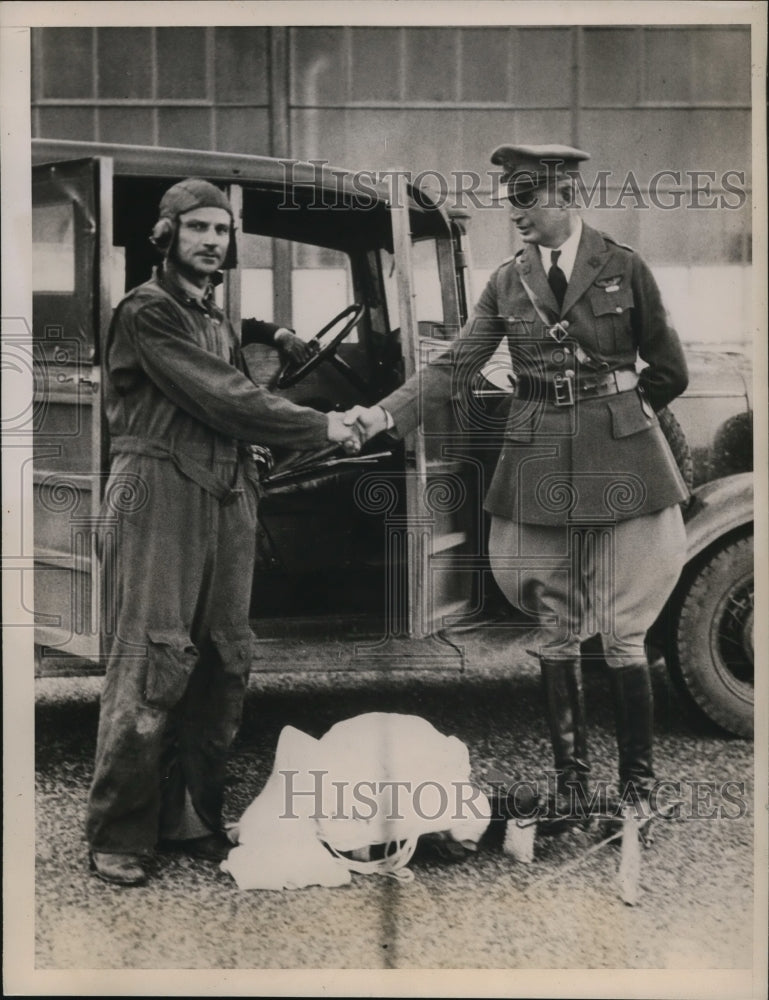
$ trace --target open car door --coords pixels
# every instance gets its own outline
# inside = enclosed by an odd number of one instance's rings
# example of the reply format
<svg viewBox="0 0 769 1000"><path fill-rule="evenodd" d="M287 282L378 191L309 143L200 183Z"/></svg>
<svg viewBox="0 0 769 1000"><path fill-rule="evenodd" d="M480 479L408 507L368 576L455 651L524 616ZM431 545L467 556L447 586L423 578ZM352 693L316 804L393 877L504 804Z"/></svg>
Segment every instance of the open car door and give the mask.
<svg viewBox="0 0 769 1000"><path fill-rule="evenodd" d="M98 668L102 621L97 540L104 479L103 429L99 346L110 315L109 287L100 263L111 260L111 160L97 158L34 166L32 177L33 251L34 435L33 466L35 581L34 585L36 668L40 672Z"/></svg>
<svg viewBox="0 0 769 1000"><path fill-rule="evenodd" d="M344 457L334 446L278 465L264 482L267 492L261 503L252 617L257 640L256 669L288 669L290 665L326 669L456 668L462 665L462 651L441 633L469 613L476 565L467 558L479 552L476 467L463 451L452 405L447 404L404 442L375 439L360 455ZM334 365L319 366L312 389L305 382L288 389L294 402L316 404L313 395L328 397L321 409L344 409L357 402L369 404L387 394L402 379L448 349L461 324L451 226L439 208L418 206L406 185L376 206L378 214L348 207L343 230L353 230L371 240L370 250L352 264L352 294L363 306L363 349L382 343L401 372L397 381L343 401L333 384ZM286 584L294 614L282 619L269 612ZM317 208L307 224L320 225L321 213ZM384 357L371 368L387 367ZM295 237L302 227L294 220Z"/></svg>
<svg viewBox="0 0 769 1000"><path fill-rule="evenodd" d="M479 552L479 520L476 509L478 490L473 462L468 462L452 401L438 412L425 413L422 425L407 438L405 470L406 504L405 523L398 526L408 570L399 617L406 635L423 643L422 651L415 650L416 657L447 657L446 642L435 642L441 631L465 617L472 609L474 554ZM406 379L430 362L440 363L462 323L450 232L434 242L434 262L438 272L440 290L433 297L433 306L441 315L424 319L419 303L420 268L416 265L410 211L413 205L405 178L397 172L392 180L391 214L397 279L400 328Z"/></svg>

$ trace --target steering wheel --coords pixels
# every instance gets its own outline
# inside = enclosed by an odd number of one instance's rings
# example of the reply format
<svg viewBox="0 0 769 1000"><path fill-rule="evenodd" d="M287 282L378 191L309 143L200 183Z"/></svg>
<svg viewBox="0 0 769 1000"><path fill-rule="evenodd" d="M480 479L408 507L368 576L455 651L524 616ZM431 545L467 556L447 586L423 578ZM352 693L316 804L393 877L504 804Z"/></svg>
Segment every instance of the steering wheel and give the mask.
<svg viewBox="0 0 769 1000"><path fill-rule="evenodd" d="M337 346L347 337L363 316L365 307L361 304L353 303L340 312L323 327L308 344L314 352L309 359L301 364L288 359L281 369L275 384L280 389L291 387L303 379L326 360L330 360L341 371L357 385L361 381L355 372L340 358L335 353ZM346 319L346 321L338 332L330 334L325 344L322 340L335 326Z"/></svg>

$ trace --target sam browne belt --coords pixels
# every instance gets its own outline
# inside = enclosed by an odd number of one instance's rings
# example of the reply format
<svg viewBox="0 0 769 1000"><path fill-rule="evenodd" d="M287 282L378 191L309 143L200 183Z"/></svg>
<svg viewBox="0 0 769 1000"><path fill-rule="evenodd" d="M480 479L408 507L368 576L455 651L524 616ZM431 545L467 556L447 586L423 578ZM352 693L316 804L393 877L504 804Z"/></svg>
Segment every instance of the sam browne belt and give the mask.
<svg viewBox="0 0 769 1000"><path fill-rule="evenodd" d="M558 372L546 378L541 378L521 375L516 382L515 395L520 399L540 400L559 407L574 406L576 401L592 399L632 390L638 385L638 375L633 369L621 369L606 373L582 373L578 376L572 371Z"/></svg>

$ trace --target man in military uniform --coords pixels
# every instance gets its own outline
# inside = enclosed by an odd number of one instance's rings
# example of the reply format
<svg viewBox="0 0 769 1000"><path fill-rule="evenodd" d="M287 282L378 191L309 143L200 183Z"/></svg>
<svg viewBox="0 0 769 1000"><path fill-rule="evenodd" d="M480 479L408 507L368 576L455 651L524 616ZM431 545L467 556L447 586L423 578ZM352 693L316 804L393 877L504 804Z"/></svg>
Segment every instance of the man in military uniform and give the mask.
<svg viewBox="0 0 769 1000"><path fill-rule="evenodd" d="M229 848L221 828L226 755L239 726L252 655L249 607L254 565L258 475L248 443L314 450L332 440L358 448L338 413L325 414L278 398L246 378L240 348L229 320L214 302L213 283L221 267L234 265L235 246L232 210L222 190L203 180L191 178L172 186L164 195L151 240L166 258L149 281L131 291L116 309L104 351L105 397L112 465L105 496L105 525L117 524L115 554L104 549L105 602L110 640L101 705L94 777L88 803L87 830L92 868L102 880L132 886L146 880L146 862L158 843L215 861Z"/></svg>
<svg viewBox="0 0 769 1000"><path fill-rule="evenodd" d="M540 618L542 639L536 651L541 666L542 690L558 776L556 808L570 790L587 795L589 765L580 656L580 639L600 632L614 695L621 794L643 801L654 784L652 757L653 701L644 638L675 584L684 562L686 543L680 507L688 492L655 414L687 387L687 370L679 339L669 324L653 274L637 253L584 224L574 206L574 177L587 153L570 147L502 145L492 153L491 162L501 167L512 220L525 246L491 276L454 351L453 366L440 361L368 410L352 409L345 419L357 422L367 436L391 427L398 435L410 432L418 422L418 395L425 410L462 391L505 335L513 364L514 391L501 450L484 505L492 517L489 542L490 561L497 581L510 602Z"/></svg>

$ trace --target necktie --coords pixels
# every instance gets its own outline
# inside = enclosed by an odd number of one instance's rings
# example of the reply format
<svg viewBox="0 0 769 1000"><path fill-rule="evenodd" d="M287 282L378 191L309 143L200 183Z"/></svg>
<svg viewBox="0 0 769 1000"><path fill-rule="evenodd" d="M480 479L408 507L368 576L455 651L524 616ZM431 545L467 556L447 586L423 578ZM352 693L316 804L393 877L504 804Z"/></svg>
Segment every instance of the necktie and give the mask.
<svg viewBox="0 0 769 1000"><path fill-rule="evenodd" d="M557 301L559 308L562 306L567 286L567 280L564 272L558 265L557 261L561 254L561 250L551 250L551 266L547 274L548 281Z"/></svg>

